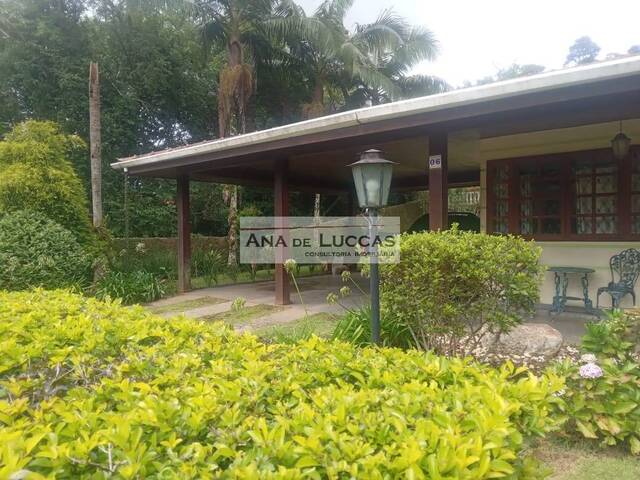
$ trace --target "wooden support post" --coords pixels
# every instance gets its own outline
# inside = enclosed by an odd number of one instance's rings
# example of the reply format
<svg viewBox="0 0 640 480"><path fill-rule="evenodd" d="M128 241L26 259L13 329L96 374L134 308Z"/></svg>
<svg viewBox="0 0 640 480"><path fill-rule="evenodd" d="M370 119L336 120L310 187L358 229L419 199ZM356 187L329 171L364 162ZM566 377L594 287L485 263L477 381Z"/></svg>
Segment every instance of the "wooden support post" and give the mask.
<svg viewBox="0 0 640 480"><path fill-rule="evenodd" d="M178 236L177 248L178 252L178 293L185 293L191 289L191 239L190 216L189 181L188 176L179 176L177 179L177 196Z"/></svg>
<svg viewBox="0 0 640 480"><path fill-rule="evenodd" d="M440 230L448 229L448 183L447 179L448 171L448 139L446 133L437 133L429 136L429 172L428 176L429 188L429 229L433 231Z"/></svg>
<svg viewBox="0 0 640 480"><path fill-rule="evenodd" d="M288 161L285 159L277 162L274 174L274 217L287 217L289 213L288 188ZM276 253L275 276L275 305L287 305L291 303L290 298L290 290L288 274L285 269L283 264L286 259L286 249L279 249ZM281 227L285 226L282 222L275 227Z"/></svg>

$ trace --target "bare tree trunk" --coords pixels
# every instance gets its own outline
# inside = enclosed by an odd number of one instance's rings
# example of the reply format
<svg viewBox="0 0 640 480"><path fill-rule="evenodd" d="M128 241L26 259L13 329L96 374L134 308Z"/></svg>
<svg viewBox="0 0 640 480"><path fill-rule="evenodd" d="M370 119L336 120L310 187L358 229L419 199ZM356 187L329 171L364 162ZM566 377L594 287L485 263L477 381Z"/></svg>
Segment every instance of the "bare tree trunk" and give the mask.
<svg viewBox="0 0 640 480"><path fill-rule="evenodd" d="M101 165L101 111L100 93L98 64L91 61L89 72L89 120L90 154L91 176L92 198L93 225L97 228L102 226L103 220L102 198L101 191L102 178Z"/></svg>
<svg viewBox="0 0 640 480"><path fill-rule="evenodd" d="M228 265L233 266L237 265L237 245L238 201L238 187L235 185L228 185L229 193L229 206L228 221L229 225L228 238Z"/></svg>

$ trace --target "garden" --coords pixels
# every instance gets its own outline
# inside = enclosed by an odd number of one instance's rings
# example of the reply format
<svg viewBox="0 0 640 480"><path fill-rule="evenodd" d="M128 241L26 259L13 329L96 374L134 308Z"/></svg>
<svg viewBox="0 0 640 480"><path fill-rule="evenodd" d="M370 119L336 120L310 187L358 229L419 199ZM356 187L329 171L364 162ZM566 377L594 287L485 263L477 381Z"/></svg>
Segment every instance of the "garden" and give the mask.
<svg viewBox="0 0 640 480"><path fill-rule="evenodd" d="M401 238L402 262L382 266L382 347L369 344L369 309L348 308L334 320L310 316L290 331L237 333L230 326L251 314L240 297L222 317L204 320L154 313L138 304L161 297L174 274L171 254L152 253L140 242L121 252L107 233L91 227L80 185L67 159L81 144L49 123L29 122L17 126L0 145L0 445L0 478L469 478L544 478L553 473L578 475L553 478L589 478L605 462L622 479L636 477L640 440L640 366L637 355L640 315L614 311L606 321L590 325L575 358L555 359L535 368L509 360L489 362L477 353L483 339L514 329L535 306L542 269L536 244L511 236L493 236L457 230L407 234ZM193 265L211 285L238 280L239 273L226 270L223 255L211 247ZM350 273L343 273L344 286L326 300L341 304L358 286ZM319 272L287 261L293 285L302 276ZM575 459L571 468L557 467L569 458Z"/></svg>
<svg viewBox="0 0 640 480"><path fill-rule="evenodd" d="M273 278L275 265L241 265L237 258L238 217L274 214L272 190L191 182L191 284L203 294L177 298L176 189L172 181L117 174L107 166L118 158L281 125L347 110L447 91L451 87L439 77L411 74L418 63L435 58L439 45L433 33L385 9L374 23L349 29L344 22L352 1L329 0L308 17L295 2L245 1L185 2L212 8L204 13L168 2L5 0L0 7L0 480L66 478L393 479L640 479L640 309L612 310L601 320L588 323L580 341L546 357L523 355L517 342L506 349L503 340L525 324L538 305L543 266L537 244L517 236L480 234L454 225L446 231L422 232L426 216L419 218L412 233L401 234L401 263L381 265L381 342L371 343L371 308L350 302L355 295L370 300L361 283L370 273L366 261L340 275L338 287L323 300L331 311L307 311L305 281L329 277L332 266L285 263L293 293L305 315L292 321L263 324L255 319L285 317L285 308L216 296L221 288L243 285L254 290ZM101 176L95 172L95 122L87 123L86 67L98 58L102 67ZM291 215L347 215L353 211L343 196L290 192ZM515 64L478 84L541 72L544 66ZM423 202L424 198L393 191L390 203ZM90 200L96 198L95 175L103 206L90 212ZM204 307L217 311L197 318L185 314Z"/></svg>

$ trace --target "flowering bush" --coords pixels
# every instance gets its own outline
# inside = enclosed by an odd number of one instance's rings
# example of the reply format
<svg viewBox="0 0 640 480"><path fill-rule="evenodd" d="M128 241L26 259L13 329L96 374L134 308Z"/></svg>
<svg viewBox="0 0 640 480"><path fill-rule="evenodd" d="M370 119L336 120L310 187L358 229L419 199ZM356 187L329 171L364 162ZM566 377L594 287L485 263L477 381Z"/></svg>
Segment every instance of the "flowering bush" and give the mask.
<svg viewBox="0 0 640 480"><path fill-rule="evenodd" d="M568 431L577 433L588 439L598 440L607 445L626 444L634 454L640 454L640 365L633 353L634 343L628 341L627 335L636 321L625 315L617 314L606 321L589 326L587 333L583 338L582 347L587 352L580 357L579 363L564 362L556 367L556 373L566 376L566 388L563 397L565 403L556 404L561 418L567 419ZM603 342L595 341L602 338Z"/></svg>
<svg viewBox="0 0 640 480"><path fill-rule="evenodd" d="M550 412L562 383L554 374L538 377L509 365L496 369L460 359L452 360L413 350L362 348L313 338L296 345L263 344L251 335L239 336L223 326L180 317L166 320L137 308L127 308L63 292L0 293L0 455L0 478L173 478L506 478L541 478L523 454L527 437L543 434L557 425Z"/></svg>

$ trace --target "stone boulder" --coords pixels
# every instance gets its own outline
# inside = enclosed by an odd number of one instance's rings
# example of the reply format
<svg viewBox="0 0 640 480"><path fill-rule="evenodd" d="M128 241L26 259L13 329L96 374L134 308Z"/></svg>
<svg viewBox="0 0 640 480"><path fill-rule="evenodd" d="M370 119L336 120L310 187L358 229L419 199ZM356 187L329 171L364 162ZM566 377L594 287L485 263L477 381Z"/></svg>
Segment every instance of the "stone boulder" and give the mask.
<svg viewBox="0 0 640 480"><path fill-rule="evenodd" d="M494 349L519 355L538 356L543 356L547 358L555 356L561 349L563 342L562 334L558 330L547 324L541 323L525 323L516 327L508 333L500 335L492 346Z"/></svg>

